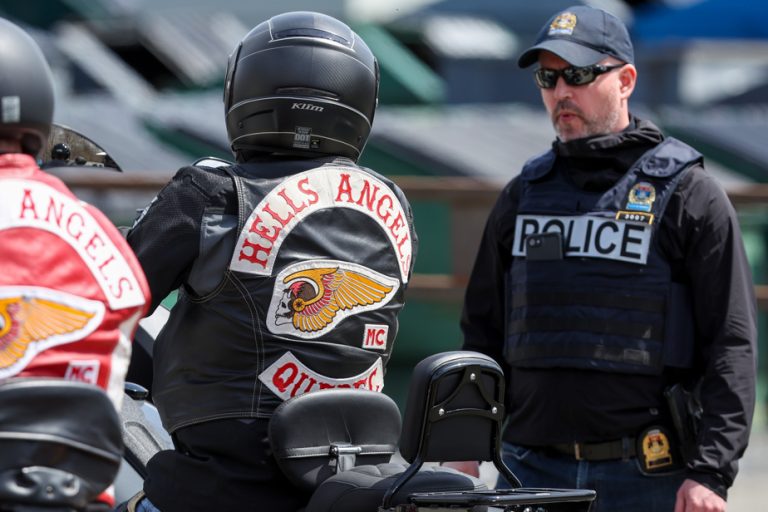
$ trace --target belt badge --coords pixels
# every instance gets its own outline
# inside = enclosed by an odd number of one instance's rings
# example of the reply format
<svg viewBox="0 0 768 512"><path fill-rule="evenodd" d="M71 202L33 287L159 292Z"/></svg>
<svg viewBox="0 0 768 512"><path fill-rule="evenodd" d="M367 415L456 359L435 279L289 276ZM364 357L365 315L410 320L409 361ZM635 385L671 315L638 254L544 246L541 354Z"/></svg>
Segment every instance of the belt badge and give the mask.
<svg viewBox="0 0 768 512"><path fill-rule="evenodd" d="M651 472L669 466L673 465L673 458L669 438L666 432L660 428L654 427L645 431L642 435L642 449L639 455L646 471Z"/></svg>

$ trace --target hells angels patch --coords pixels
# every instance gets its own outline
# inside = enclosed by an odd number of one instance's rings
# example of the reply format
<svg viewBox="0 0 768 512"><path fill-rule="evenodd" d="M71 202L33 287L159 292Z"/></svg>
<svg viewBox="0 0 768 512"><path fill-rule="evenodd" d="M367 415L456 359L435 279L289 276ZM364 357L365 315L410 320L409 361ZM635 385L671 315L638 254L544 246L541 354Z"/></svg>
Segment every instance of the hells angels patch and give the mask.
<svg viewBox="0 0 768 512"><path fill-rule="evenodd" d="M275 286L266 321L268 329L274 334L288 334L303 338L316 338L333 329L340 321L349 316L380 308L387 304L399 288L399 281L360 265L336 260L310 260L286 267L276 277Z"/></svg>
<svg viewBox="0 0 768 512"><path fill-rule="evenodd" d="M338 208L350 209L367 216L380 226L390 242L391 249L398 259L401 282L407 282L409 277L413 248L408 222L409 216L393 190L380 180L369 174L357 169L345 167L325 166L291 176L264 197L250 214L239 237L230 264L230 270L251 274L267 276L271 275L281 246L289 233L308 217L317 211Z"/></svg>
<svg viewBox="0 0 768 512"><path fill-rule="evenodd" d="M36 355L50 348L79 340L89 335L100 325L104 315L104 305L100 302L87 299L56 290L39 287L2 286L0 290L0 380L19 374Z"/></svg>
<svg viewBox="0 0 768 512"><path fill-rule="evenodd" d="M15 179L5 179L0 190L0 204L4 206L0 211L0 229L34 229L51 233L72 247L87 266L91 274L108 300L110 308L114 310L139 306L146 302L138 280L122 252L98 222L87 210L83 203L44 184Z"/></svg>
<svg viewBox="0 0 768 512"><path fill-rule="evenodd" d="M312 370L305 365L290 352L286 352L259 375L259 380L267 386L272 392L283 400L317 390L339 388L360 389L381 392L384 386L382 361L379 357L370 367L358 375L342 378L326 376Z"/></svg>

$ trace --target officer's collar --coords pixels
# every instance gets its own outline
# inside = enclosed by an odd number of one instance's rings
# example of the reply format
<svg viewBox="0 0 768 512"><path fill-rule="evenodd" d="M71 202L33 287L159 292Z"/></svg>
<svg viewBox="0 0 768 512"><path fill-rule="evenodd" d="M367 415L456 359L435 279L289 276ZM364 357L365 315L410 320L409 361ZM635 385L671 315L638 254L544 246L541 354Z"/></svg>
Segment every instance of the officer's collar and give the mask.
<svg viewBox="0 0 768 512"><path fill-rule="evenodd" d="M609 188L644 154L663 140L663 136L657 127L647 121L637 119L633 117L627 129L615 134L591 137L567 142L557 142L552 146L557 157L554 166L563 170L576 185L586 190L603 191Z"/></svg>
<svg viewBox="0 0 768 512"><path fill-rule="evenodd" d="M655 145L663 141L663 136L660 131L652 122L639 119L634 116L630 116L630 123L624 130L611 134L600 135L564 142L557 140L553 143L553 149L558 156L569 157L595 157L599 153L615 150L624 151L633 147Z"/></svg>

